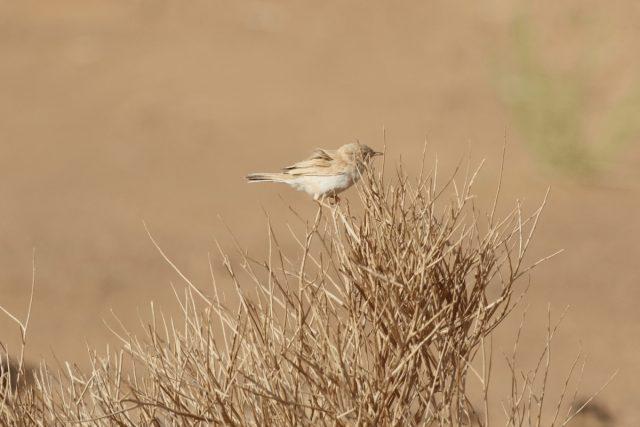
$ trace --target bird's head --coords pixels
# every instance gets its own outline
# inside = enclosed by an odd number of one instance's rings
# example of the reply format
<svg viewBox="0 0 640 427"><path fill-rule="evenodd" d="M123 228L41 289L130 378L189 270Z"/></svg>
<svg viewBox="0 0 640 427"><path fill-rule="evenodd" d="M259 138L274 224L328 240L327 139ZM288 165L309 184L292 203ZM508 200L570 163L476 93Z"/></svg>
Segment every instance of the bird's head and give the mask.
<svg viewBox="0 0 640 427"><path fill-rule="evenodd" d="M374 156L378 156L384 154L381 152L377 152L368 146L359 142L351 143L342 146L338 150L343 156L352 160L360 164L368 164Z"/></svg>

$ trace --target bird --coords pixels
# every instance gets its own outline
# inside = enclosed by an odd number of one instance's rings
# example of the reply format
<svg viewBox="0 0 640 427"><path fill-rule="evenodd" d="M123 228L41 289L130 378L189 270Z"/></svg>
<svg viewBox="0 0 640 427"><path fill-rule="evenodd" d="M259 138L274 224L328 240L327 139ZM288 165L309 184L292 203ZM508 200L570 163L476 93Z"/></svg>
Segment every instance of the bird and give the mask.
<svg viewBox="0 0 640 427"><path fill-rule="evenodd" d="M346 144L335 150L318 149L314 150L310 157L285 168L280 173L252 173L246 176L248 183L265 182L275 182L287 184L297 190L303 191L312 196L314 200L320 201L329 196L335 203L339 201L338 194L346 190L359 180L362 172L371 162L374 157L384 154L358 142Z"/></svg>

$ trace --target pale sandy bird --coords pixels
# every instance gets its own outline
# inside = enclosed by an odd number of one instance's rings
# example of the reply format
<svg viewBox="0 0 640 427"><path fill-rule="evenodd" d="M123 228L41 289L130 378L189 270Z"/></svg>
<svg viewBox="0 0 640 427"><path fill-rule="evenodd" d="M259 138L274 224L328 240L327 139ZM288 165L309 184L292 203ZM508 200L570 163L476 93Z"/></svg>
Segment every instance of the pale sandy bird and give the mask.
<svg viewBox="0 0 640 427"><path fill-rule="evenodd" d="M279 182L288 184L294 188L310 194L316 201L325 197L333 197L337 202L337 195L357 182L364 168L370 163L372 158L382 154L363 144L357 143L351 143L342 146L336 150L316 149L311 156L307 159L284 168L281 173L256 173L250 174L246 177L249 182Z"/></svg>

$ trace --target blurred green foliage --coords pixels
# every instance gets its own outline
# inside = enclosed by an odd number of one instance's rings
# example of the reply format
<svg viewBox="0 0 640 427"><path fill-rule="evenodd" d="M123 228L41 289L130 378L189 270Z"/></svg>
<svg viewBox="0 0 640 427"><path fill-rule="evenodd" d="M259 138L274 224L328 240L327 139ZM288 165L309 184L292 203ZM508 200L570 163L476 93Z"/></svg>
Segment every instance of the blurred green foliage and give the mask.
<svg viewBox="0 0 640 427"><path fill-rule="evenodd" d="M594 97L590 90L593 86L590 76L594 62L583 55L590 55L593 49L577 53L576 65L567 74L549 72L538 55L538 49L544 49L533 42L533 27L528 13L521 13L511 23L509 51L500 56L496 74L500 96L512 114L513 124L537 157L557 171L582 178L592 178L604 170L611 159L626 145L640 134L640 82L635 82L631 91L597 118L596 126L589 126L588 132L589 109ZM591 134L593 129L597 129L596 135Z"/></svg>

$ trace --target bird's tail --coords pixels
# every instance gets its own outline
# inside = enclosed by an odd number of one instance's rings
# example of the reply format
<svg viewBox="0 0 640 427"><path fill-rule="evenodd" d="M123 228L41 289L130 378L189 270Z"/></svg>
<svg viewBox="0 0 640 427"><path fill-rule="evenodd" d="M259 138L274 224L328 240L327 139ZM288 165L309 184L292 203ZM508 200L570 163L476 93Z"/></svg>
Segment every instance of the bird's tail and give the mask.
<svg viewBox="0 0 640 427"><path fill-rule="evenodd" d="M285 174L281 173L253 173L246 176L247 181L251 183L252 182L286 182L289 176Z"/></svg>

